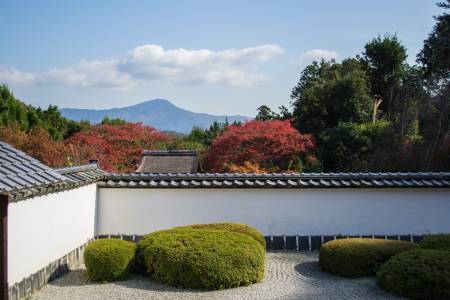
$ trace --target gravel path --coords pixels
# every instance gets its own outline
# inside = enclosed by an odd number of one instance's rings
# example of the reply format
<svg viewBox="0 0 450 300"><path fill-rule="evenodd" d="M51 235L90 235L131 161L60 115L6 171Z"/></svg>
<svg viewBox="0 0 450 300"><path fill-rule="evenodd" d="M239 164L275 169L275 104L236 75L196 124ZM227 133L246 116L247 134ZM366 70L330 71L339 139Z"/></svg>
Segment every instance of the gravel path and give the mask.
<svg viewBox="0 0 450 300"><path fill-rule="evenodd" d="M377 288L374 279L344 279L320 271L317 253L285 252L268 252L267 256L265 278L263 282L250 286L211 292L179 289L152 282L144 277L134 276L128 280L106 284L91 284L86 281L84 270L80 269L75 270L45 286L42 290L33 295L32 299L40 300L49 299L106 299L110 300L121 299L183 299L187 300L196 299L399 299Z"/></svg>

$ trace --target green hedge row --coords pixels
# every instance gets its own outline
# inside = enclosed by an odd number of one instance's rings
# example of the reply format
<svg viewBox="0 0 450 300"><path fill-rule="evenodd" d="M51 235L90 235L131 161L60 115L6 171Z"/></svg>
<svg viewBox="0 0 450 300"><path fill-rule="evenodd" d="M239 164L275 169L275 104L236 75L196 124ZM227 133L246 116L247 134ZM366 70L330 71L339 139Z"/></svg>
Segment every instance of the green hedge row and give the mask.
<svg viewBox="0 0 450 300"><path fill-rule="evenodd" d="M265 249L265 241L263 236L255 229L246 225L235 223L219 223L217 224L203 224L180 227L154 232L145 236L136 244L117 239L100 239L89 244L84 252L85 263L89 280L94 281L106 282L124 278L134 264L136 270L145 271L152 279L159 282L181 287L213 290L248 285L262 280L264 275Z"/></svg>

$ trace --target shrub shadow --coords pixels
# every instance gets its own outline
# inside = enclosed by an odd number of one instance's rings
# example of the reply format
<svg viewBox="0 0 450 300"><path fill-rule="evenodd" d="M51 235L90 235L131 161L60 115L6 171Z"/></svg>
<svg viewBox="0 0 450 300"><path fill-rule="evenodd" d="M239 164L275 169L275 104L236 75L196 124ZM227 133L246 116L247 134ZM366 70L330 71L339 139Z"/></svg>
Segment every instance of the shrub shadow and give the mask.
<svg viewBox="0 0 450 300"><path fill-rule="evenodd" d="M89 282L86 273L86 269L74 269L62 276L48 283L50 285L61 287L74 287L78 286L101 285L114 285L132 289L138 289L148 291L160 292L187 293L195 293L195 294L211 292L212 291L179 288L151 281L149 278L142 274L136 273L132 273L127 277L117 281L104 283L98 282Z"/></svg>

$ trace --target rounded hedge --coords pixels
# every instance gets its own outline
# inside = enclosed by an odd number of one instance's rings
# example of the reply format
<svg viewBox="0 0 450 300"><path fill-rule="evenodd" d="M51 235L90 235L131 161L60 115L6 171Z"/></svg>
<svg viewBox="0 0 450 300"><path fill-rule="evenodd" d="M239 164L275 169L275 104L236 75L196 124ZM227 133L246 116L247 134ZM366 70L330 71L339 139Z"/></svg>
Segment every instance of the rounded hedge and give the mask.
<svg viewBox="0 0 450 300"><path fill-rule="evenodd" d="M234 222L226 222L222 223L198 224L176 227L170 229L170 230L177 229L203 229L222 230L230 232L234 232L244 234L249 236L253 238L257 241L266 249L266 242L264 236L256 229L247 225ZM146 246L146 235L137 245L136 258L137 263L136 266L136 270L139 272L145 272L146 267L144 266L143 259L143 251Z"/></svg>
<svg viewBox="0 0 450 300"><path fill-rule="evenodd" d="M393 293L413 299L450 299L450 256L447 251L426 249L418 249L396 255L390 259L387 263L382 266L377 274L377 285L381 288Z"/></svg>
<svg viewBox="0 0 450 300"><path fill-rule="evenodd" d="M86 267L88 279L94 282L98 281L103 282L113 281L125 277L134 262L136 247L135 243L117 239L107 238L109 239L101 239L91 242L86 248L84 252L84 262Z"/></svg>
<svg viewBox="0 0 450 300"><path fill-rule="evenodd" d="M177 228L152 233L148 235L140 242L141 246L145 245L143 252L143 261L151 278L159 282L179 287L213 290L229 288L247 285L262 281L264 273L265 250L256 240L244 234L219 230L183 228Z"/></svg>
<svg viewBox="0 0 450 300"><path fill-rule="evenodd" d="M425 237L420 245L420 248L428 249L443 250L450 251L450 234L440 234L436 235L432 235L428 236Z"/></svg>
<svg viewBox="0 0 450 300"><path fill-rule="evenodd" d="M319 262L322 270L341 276L353 278L358 277L375 276L378 269L384 263L392 256L399 253L416 248L416 244L409 242L403 241L363 238L350 238L330 241L321 246L319 257Z"/></svg>
<svg viewBox="0 0 450 300"><path fill-rule="evenodd" d="M204 229L223 230L227 231L241 233L249 236L253 238L259 242L266 249L266 242L264 236L256 229L247 225L233 222L223 222L225 223L202 224L197 224L180 227L175 228L181 228Z"/></svg>

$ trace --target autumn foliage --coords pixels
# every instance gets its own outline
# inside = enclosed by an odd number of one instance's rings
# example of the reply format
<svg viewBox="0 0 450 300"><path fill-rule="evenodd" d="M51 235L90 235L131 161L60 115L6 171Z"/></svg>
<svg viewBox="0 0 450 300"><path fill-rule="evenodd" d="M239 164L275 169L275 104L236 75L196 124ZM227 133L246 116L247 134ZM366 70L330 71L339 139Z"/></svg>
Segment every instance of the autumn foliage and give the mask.
<svg viewBox="0 0 450 300"><path fill-rule="evenodd" d="M28 132L22 132L18 124L12 124L9 126L0 128L0 140L12 145L16 148L28 154L34 158L49 166L58 167L66 166L68 162L68 149L63 141L56 141L52 140L49 133L45 129L38 127L32 129Z"/></svg>
<svg viewBox="0 0 450 300"><path fill-rule="evenodd" d="M227 126L223 134L216 137L211 146L204 155L203 166L205 171L214 172L253 172L257 173L272 172L300 171L312 166L316 161L313 155L314 143L311 136L301 134L295 129L291 125L290 121L280 121L276 120L268 121L262 121L254 120L240 125L235 125Z"/></svg>
<svg viewBox="0 0 450 300"><path fill-rule="evenodd" d="M112 172L133 172L136 168L143 150L146 149L154 149L158 142L166 141L169 137L165 134L151 127L138 123L128 123L121 125L98 125L90 126L87 130L77 133L67 140L61 141L52 140L48 132L40 127L37 127L27 132L21 131L18 125L13 125L0 128L0 140L4 141L23 151L47 165L53 167L58 167L84 164L93 159L98 160L102 169Z"/></svg>
<svg viewBox="0 0 450 300"><path fill-rule="evenodd" d="M77 133L66 141L68 147L72 147L74 151L78 151L73 156L78 158L82 162L91 159L98 159L103 170L114 172L132 172L136 169L142 153L146 149L154 149L157 143L170 139L167 135L149 126L144 125L141 123L128 123L121 125L97 125L91 126L88 130Z"/></svg>

